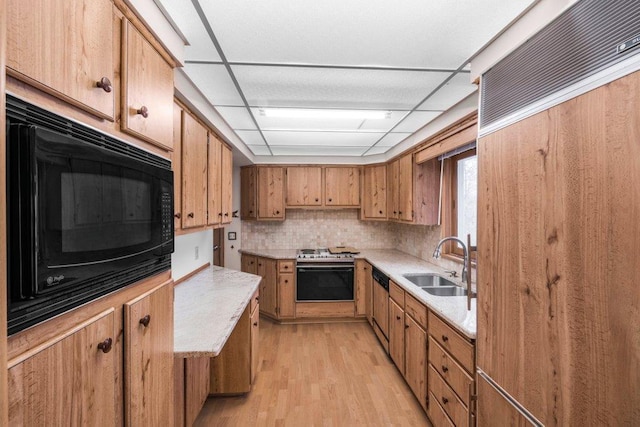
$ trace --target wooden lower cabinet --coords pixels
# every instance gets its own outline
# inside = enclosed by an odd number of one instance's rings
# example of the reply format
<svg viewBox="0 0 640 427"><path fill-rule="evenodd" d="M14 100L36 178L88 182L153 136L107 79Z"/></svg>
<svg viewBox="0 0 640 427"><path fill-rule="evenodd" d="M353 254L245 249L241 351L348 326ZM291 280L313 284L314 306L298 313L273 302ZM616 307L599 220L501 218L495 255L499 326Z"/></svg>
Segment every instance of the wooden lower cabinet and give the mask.
<svg viewBox="0 0 640 427"><path fill-rule="evenodd" d="M295 294L296 289L295 286L295 273L278 273L278 288L277 292L278 296L278 305L277 309L278 317L282 319L289 318L295 318L296 316L295 307L296 309Z"/></svg>
<svg viewBox="0 0 640 427"><path fill-rule="evenodd" d="M252 255L242 254L241 257L241 270L242 272L246 272L252 274L257 274L257 257Z"/></svg>
<svg viewBox="0 0 640 427"><path fill-rule="evenodd" d="M371 284L372 284L371 266L366 260L356 260L355 273L355 317L366 317L370 324L372 323L372 312L371 308L372 304Z"/></svg>
<svg viewBox="0 0 640 427"><path fill-rule="evenodd" d="M404 358L405 358L404 315L404 310L393 299L389 299L389 332L388 336L389 340L389 354L398 369L404 376L405 372Z"/></svg>
<svg viewBox="0 0 640 427"><path fill-rule="evenodd" d="M174 367L173 348L173 281L159 286L129 302L124 305L125 369L125 417L126 425L134 426L145 425L161 425L174 418L173 409L173 371Z"/></svg>
<svg viewBox="0 0 640 427"><path fill-rule="evenodd" d="M184 359L184 420L185 426L192 426L203 406L207 398L210 391L210 358L206 357L199 357L197 358L190 358Z"/></svg>
<svg viewBox="0 0 640 427"><path fill-rule="evenodd" d="M250 332L251 349L250 380L251 384L255 383L255 379L258 371L259 365L259 329L260 325L259 312L259 308L257 305L253 306L252 304L252 311L250 320L251 326L251 334ZM256 293L256 295L253 299L257 301L258 298Z"/></svg>
<svg viewBox="0 0 640 427"><path fill-rule="evenodd" d="M72 425L116 425L116 418L114 403L116 398L115 379L117 352L112 350L116 337L114 324L115 310L112 308L91 318L27 353L24 357L9 362L8 376L9 394L9 425L17 426Z"/></svg>
<svg viewBox="0 0 640 427"><path fill-rule="evenodd" d="M405 342L405 379L423 408L427 410L427 334L420 324L410 316L407 309L404 316L405 324L405 334L404 338Z"/></svg>
<svg viewBox="0 0 640 427"><path fill-rule="evenodd" d="M257 257L257 274L263 278L260 285L260 312L272 318L277 318L278 297L277 292L277 264L276 260L262 257Z"/></svg>

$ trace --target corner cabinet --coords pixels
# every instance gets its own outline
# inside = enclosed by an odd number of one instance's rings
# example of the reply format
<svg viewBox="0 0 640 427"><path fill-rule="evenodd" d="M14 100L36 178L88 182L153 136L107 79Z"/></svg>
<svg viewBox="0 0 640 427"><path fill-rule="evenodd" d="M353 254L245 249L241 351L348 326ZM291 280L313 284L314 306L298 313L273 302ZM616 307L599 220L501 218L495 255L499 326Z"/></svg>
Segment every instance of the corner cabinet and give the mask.
<svg viewBox="0 0 640 427"><path fill-rule="evenodd" d="M112 350L117 338L115 331L115 310L112 308L91 318L27 353L24 358L9 361L8 377L9 389L9 425L35 426L42 425L116 425L116 414L114 404L116 400L115 377L118 352Z"/></svg>
<svg viewBox="0 0 640 427"><path fill-rule="evenodd" d="M381 165L367 166L363 167L361 197L362 203L360 219L365 220L387 220L387 166L383 164Z"/></svg>
<svg viewBox="0 0 640 427"><path fill-rule="evenodd" d="M173 409L174 360L173 355L173 281L155 288L124 305L125 369L125 415L126 425L132 426L147 425L162 425L174 418Z"/></svg>
<svg viewBox="0 0 640 427"><path fill-rule="evenodd" d="M122 39L122 99L121 126L123 131L155 145L169 150L173 150L172 132L173 100L174 90L173 69L155 49L126 18L123 22ZM44 10L50 10L50 6Z"/></svg>
<svg viewBox="0 0 640 427"><path fill-rule="evenodd" d="M7 74L103 119L114 121L114 91L112 85L114 81L114 14L112 0L7 0Z"/></svg>

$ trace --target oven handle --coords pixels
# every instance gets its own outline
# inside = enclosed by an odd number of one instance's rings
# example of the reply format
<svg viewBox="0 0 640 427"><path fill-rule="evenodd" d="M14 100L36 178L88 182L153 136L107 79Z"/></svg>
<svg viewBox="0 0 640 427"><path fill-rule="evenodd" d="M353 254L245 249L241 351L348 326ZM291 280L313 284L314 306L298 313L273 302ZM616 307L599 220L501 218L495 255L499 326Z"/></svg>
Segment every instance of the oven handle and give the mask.
<svg viewBox="0 0 640 427"><path fill-rule="evenodd" d="M324 264L325 265L313 266L298 266L296 271L303 272L307 269L311 270L326 269L330 269L333 271L352 271L354 268L354 266L335 265L335 264L328 265Z"/></svg>

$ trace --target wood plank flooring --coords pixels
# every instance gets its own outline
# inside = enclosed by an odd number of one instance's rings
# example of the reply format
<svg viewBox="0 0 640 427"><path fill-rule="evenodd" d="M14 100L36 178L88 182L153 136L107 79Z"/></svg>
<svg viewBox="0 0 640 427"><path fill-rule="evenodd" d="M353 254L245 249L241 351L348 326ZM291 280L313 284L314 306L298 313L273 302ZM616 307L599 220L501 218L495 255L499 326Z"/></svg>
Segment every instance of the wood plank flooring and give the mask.
<svg viewBox="0 0 640 427"><path fill-rule="evenodd" d="M208 399L194 425L199 426L430 426L429 421L400 374L377 341L368 323L336 323L293 325L277 325L265 319L261 319L259 368L254 388L247 396Z"/></svg>

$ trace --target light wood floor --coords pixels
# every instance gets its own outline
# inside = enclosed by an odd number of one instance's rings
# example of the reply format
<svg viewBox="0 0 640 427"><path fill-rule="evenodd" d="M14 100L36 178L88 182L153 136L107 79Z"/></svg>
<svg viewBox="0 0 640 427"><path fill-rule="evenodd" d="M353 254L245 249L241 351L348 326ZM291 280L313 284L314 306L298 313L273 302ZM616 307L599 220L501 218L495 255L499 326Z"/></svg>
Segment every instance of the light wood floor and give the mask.
<svg viewBox="0 0 640 427"><path fill-rule="evenodd" d="M256 382L251 392L247 396L224 398L208 398L196 422L197 426L430 426L426 416L400 374L377 341L368 323L339 323L296 325L277 325L265 319L261 319L260 330L260 359Z"/></svg>

